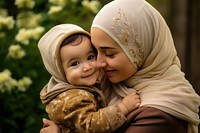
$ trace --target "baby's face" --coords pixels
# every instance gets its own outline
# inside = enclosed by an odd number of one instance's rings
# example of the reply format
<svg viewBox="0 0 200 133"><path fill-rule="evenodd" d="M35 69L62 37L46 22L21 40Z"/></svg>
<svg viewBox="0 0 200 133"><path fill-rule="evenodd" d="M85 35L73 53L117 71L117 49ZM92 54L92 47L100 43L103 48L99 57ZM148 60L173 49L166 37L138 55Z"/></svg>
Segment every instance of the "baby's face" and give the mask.
<svg viewBox="0 0 200 133"><path fill-rule="evenodd" d="M90 86L95 84L96 83L99 72L99 70L97 70L96 63L96 55L92 47L92 45L90 41L87 37L83 37L82 41L80 44L76 45L67 44L61 48L60 53L62 63L65 73L66 78L69 83L75 85L79 85Z"/></svg>

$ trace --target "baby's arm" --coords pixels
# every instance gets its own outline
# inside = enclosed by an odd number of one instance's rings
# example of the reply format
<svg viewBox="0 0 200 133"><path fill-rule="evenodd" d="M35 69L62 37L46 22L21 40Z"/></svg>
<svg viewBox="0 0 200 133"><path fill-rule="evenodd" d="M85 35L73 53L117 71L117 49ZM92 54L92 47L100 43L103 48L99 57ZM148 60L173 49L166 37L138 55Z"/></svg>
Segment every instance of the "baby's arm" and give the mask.
<svg viewBox="0 0 200 133"><path fill-rule="evenodd" d="M139 107L141 100L140 102L140 98L138 94L134 91L135 92L133 92L129 94L125 97L124 98L119 104L118 102L118 106L122 112L125 116L134 110Z"/></svg>
<svg viewBox="0 0 200 133"><path fill-rule="evenodd" d="M65 93L63 93L58 96L46 106L46 110L49 114L49 118L52 120L59 126L63 133L65 132L94 133L92 132L105 133L111 133L118 128L125 122L126 118L119 108L115 105L102 108L97 101L96 97L91 93L87 91L83 90L75 89L71 89L73 90L69 90Z"/></svg>

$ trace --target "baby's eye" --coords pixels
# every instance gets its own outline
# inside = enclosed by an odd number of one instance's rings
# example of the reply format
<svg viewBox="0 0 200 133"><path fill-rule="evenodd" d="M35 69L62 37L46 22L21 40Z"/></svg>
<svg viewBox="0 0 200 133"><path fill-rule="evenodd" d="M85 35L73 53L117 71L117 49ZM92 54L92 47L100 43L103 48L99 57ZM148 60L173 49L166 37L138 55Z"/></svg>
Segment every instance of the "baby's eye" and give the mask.
<svg viewBox="0 0 200 133"><path fill-rule="evenodd" d="M96 57L94 55L90 55L90 57L89 55L87 59L90 60L94 59Z"/></svg>
<svg viewBox="0 0 200 133"><path fill-rule="evenodd" d="M70 65L72 66L76 66L80 64L77 60L76 62L74 62Z"/></svg>

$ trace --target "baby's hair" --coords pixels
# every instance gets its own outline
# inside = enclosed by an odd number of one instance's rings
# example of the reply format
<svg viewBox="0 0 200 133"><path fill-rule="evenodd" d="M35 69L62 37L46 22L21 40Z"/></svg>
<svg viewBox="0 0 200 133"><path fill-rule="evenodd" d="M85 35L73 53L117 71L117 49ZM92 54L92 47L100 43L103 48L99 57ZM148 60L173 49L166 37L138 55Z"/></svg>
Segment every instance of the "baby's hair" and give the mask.
<svg viewBox="0 0 200 133"><path fill-rule="evenodd" d="M62 43L60 48L68 44L72 43L74 44L72 45L78 45L82 42L83 38L84 37L88 37L90 40L90 37L84 34L78 33L76 34L74 34L64 39L64 41ZM97 52L94 46L92 44L93 51L94 49L95 54L97 54ZM77 43L73 43L74 42L75 42Z"/></svg>
<svg viewBox="0 0 200 133"><path fill-rule="evenodd" d="M77 45L80 44L82 41L83 36L87 36L83 34L74 34L64 39L64 41L62 42L61 47L62 47L68 44L73 43L73 42L77 41L77 43L74 43L73 45ZM80 38L80 39L79 38ZM79 40L78 39L79 39Z"/></svg>

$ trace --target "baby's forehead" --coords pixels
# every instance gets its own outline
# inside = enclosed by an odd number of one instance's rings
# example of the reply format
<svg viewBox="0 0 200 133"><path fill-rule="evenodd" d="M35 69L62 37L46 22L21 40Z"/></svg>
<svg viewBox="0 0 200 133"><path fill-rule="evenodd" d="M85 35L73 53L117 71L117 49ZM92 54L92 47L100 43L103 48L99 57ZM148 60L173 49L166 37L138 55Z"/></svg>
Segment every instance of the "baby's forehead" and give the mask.
<svg viewBox="0 0 200 133"><path fill-rule="evenodd" d="M74 36L69 38L69 37L65 39L60 47L60 51L59 52L63 51L62 52L66 55L70 53L72 55L78 56L85 53L85 55L89 56L87 55L93 53L96 55L97 54L96 50L92 44L90 39L91 38L86 35L77 35L79 36ZM63 52L65 51L68 51L68 53Z"/></svg>

